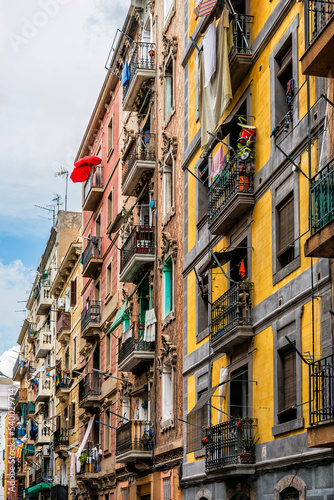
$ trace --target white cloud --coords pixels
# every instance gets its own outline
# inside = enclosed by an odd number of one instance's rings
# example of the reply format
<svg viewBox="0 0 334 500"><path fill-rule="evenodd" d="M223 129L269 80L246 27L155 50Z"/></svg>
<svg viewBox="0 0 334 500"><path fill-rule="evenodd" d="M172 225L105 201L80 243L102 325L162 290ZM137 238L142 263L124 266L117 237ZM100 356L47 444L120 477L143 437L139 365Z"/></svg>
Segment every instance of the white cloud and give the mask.
<svg viewBox="0 0 334 500"><path fill-rule="evenodd" d="M15 312L15 310L21 310L25 309L25 303L18 303L18 301L26 301L28 297L27 291L31 290L32 283L35 273L25 267L21 261L17 260L5 265L0 261L0 294L1 298L0 305L0 316L1 320L0 327L0 352L7 349L15 343L18 337L25 316L23 312Z"/></svg>
<svg viewBox="0 0 334 500"><path fill-rule="evenodd" d="M13 374L13 367L17 358L18 354L19 348L18 346L13 346L6 351L1 355L0 356L0 370L3 374L8 376L8 377L12 378Z"/></svg>

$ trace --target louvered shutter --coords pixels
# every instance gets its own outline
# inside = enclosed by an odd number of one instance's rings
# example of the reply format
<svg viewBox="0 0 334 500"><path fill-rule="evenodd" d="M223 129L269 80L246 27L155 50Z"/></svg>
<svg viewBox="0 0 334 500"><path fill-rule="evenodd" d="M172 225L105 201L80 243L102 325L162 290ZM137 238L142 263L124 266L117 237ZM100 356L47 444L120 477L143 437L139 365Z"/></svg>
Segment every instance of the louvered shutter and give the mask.
<svg viewBox="0 0 334 500"><path fill-rule="evenodd" d="M289 199L284 202L282 206L280 206L278 210L279 216L279 254L280 254L289 249L289 245L294 241L294 201L292 195Z"/></svg>
<svg viewBox="0 0 334 500"><path fill-rule="evenodd" d="M76 305L77 299L77 278L74 279L76 280L71 281L70 290L70 304L72 307Z"/></svg>
<svg viewBox="0 0 334 500"><path fill-rule="evenodd" d="M283 356L283 367L284 389L284 409L290 408L296 404L296 353L293 351L287 351Z"/></svg>

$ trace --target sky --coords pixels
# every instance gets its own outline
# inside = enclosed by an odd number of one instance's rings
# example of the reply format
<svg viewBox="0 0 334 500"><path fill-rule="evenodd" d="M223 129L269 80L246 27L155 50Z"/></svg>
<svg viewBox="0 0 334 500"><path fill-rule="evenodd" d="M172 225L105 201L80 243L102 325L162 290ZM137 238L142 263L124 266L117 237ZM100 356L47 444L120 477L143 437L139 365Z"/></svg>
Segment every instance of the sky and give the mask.
<svg viewBox="0 0 334 500"><path fill-rule="evenodd" d="M105 65L117 28L122 28L130 0L0 0L0 148L1 152L0 213L0 370L11 376L11 361L16 362L13 350L25 317L25 304L35 276L38 258L42 255L52 226L51 213L44 208L49 208L58 193L64 202L65 180L54 175L64 166L71 172L74 160L106 74ZM74 184L69 180L68 210L80 211L81 207L81 184ZM17 344L14 350L20 350Z"/></svg>

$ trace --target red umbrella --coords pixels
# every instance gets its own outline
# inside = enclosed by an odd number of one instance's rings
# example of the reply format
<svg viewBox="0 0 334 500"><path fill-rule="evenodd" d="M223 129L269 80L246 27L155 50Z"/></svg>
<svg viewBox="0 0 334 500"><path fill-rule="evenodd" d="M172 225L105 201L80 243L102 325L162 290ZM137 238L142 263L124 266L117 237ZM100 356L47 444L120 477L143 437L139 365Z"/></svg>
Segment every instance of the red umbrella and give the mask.
<svg viewBox="0 0 334 500"><path fill-rule="evenodd" d="M74 164L75 167L82 167L87 165L94 166L98 165L101 163L102 159L95 156L87 156L82 158L76 162Z"/></svg>
<svg viewBox="0 0 334 500"><path fill-rule="evenodd" d="M74 168L74 169L70 177L71 179L74 183L81 182L85 182L88 178L90 174L92 167L92 165L87 165L79 167Z"/></svg>

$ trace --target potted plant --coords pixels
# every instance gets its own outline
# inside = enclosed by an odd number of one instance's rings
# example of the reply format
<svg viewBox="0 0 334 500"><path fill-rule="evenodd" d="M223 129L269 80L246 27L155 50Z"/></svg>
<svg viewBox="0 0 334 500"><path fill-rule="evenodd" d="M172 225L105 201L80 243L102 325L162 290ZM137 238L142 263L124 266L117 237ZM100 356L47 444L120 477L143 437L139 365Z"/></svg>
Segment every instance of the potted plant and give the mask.
<svg viewBox="0 0 334 500"><path fill-rule="evenodd" d="M87 455L86 453L82 453L79 457L80 465L81 463L81 465L82 470L85 465L87 461Z"/></svg>
<svg viewBox="0 0 334 500"><path fill-rule="evenodd" d="M242 452L239 454L240 462L244 464L250 463L254 463L255 446L258 441L258 437L251 427L247 426L247 427L242 429Z"/></svg>

